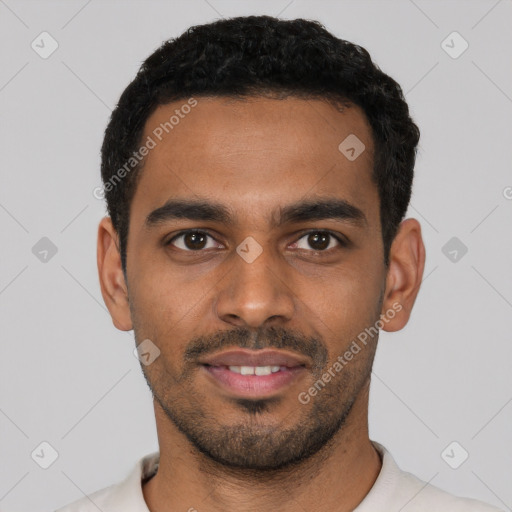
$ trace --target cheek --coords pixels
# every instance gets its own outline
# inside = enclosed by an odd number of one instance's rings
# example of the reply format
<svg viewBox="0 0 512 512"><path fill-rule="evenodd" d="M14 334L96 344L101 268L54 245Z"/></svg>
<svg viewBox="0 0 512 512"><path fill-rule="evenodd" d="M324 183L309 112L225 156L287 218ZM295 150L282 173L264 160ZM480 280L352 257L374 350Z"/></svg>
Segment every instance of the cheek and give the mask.
<svg viewBox="0 0 512 512"><path fill-rule="evenodd" d="M140 314L143 319L164 327L175 324L186 318L199 307L206 295L208 288L205 284L206 277L201 277L194 274L188 268L176 266L160 259L156 261L138 262L139 271L132 286L130 286L130 291L135 297Z"/></svg>
<svg viewBox="0 0 512 512"><path fill-rule="evenodd" d="M305 311L309 309L313 312L315 317L314 321L317 325L319 330L324 333L324 339L331 340L329 352L340 352L348 341L348 343L367 327L374 324L378 320L380 311L379 302L383 282L383 278L379 275L359 269L352 269L344 268L331 274L329 278L315 284L310 283L307 287L309 291L303 291L303 300L307 307Z"/></svg>
<svg viewBox="0 0 512 512"><path fill-rule="evenodd" d="M364 255L354 257L352 261L344 263L337 268L333 268L319 280L312 279L307 285L311 293L315 291L315 297L328 308L339 311L341 307L347 310L367 310L368 306L375 303L378 299L384 278L375 267L374 261L364 261Z"/></svg>
<svg viewBox="0 0 512 512"><path fill-rule="evenodd" d="M176 372L180 370L183 364L182 356L187 342L193 337L203 334L204 325L205 309L208 299L207 291L211 288L206 285L204 279L192 279L183 271L177 273L175 269L163 269L149 266L137 276L137 280L130 288L130 299L133 311L132 318L136 335L139 342L147 338L151 339L157 345L165 359L165 365Z"/></svg>

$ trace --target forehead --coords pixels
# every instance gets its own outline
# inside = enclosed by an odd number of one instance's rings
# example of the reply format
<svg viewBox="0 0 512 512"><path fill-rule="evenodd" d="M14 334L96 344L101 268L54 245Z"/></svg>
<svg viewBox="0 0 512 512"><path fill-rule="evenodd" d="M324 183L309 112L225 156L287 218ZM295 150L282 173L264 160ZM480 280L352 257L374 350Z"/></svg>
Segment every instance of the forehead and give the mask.
<svg viewBox="0 0 512 512"><path fill-rule="evenodd" d="M142 142L152 139L151 148L146 158L132 206L142 214L160 206L171 198L186 199L211 199L228 205L231 210L252 216L273 210L276 205L297 201L308 196L326 195L339 197L356 204L363 210L373 208L377 194L376 188L371 179L373 163L373 145L370 127L361 109L354 105L340 110L324 100L308 100L296 98L276 99L253 97L241 100L224 98L196 97L193 103L187 99L159 106L146 122Z"/></svg>

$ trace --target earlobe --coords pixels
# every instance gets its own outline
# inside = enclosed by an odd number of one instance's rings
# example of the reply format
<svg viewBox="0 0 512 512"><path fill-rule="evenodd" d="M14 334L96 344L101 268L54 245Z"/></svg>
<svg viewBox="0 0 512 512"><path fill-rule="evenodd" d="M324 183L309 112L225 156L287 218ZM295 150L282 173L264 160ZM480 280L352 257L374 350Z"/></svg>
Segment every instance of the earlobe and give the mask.
<svg viewBox="0 0 512 512"><path fill-rule="evenodd" d="M105 303L110 313L115 327L124 331L128 331L132 329L132 324L129 306L127 287L121 264L121 259L118 247L118 237L116 232L109 217L104 217L100 222L98 229L97 250L97 262L101 291Z"/></svg>
<svg viewBox="0 0 512 512"><path fill-rule="evenodd" d="M425 262L425 250L421 234L421 227L417 219L405 219L401 224L390 249L389 262L390 260L386 281L386 285L381 314L383 330L390 332L400 330L407 324L415 301L421 285Z"/></svg>

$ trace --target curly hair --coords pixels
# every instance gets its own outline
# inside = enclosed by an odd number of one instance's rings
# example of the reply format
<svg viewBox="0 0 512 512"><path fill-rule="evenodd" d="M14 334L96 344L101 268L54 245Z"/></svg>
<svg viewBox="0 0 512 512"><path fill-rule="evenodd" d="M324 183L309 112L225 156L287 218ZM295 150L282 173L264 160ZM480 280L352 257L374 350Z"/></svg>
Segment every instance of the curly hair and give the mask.
<svg viewBox="0 0 512 512"><path fill-rule="evenodd" d="M165 42L143 62L135 78L123 92L106 129L101 151L101 171L108 213L119 238L122 267L126 275L126 253L130 206L144 160L113 187L112 178L132 156L139 146L146 121L158 106L195 96L213 96L239 98L254 96L295 97L327 100L360 106L371 127L375 151L372 178L378 189L382 237L386 266L389 262L389 250L410 201L419 130L411 118L400 85L374 64L368 52L360 46L335 37L318 21L301 19L283 20L268 16L247 16L220 20L208 24L193 26L178 37Z"/></svg>

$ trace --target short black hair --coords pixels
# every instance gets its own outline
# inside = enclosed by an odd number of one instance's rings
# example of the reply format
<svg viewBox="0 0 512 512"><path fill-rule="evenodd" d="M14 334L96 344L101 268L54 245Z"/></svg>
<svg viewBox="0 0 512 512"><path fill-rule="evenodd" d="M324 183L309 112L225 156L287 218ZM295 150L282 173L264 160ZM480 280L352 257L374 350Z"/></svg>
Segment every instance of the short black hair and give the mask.
<svg viewBox="0 0 512 512"><path fill-rule="evenodd" d="M383 244L386 266L388 262L389 249L407 209L410 200L419 130L411 118L400 86L374 64L368 52L360 46L335 37L318 21L301 19L285 20L263 15L230 18L191 27L180 36L165 42L143 62L135 78L123 92L107 126L101 152L101 171L108 212L118 236L123 270L126 276L126 253L130 206L144 160L138 162L133 158L139 148L146 121L158 106L197 96L244 98L254 96L298 97L309 99L322 99L360 106L371 127L375 150L372 178L378 189ZM132 161L131 168L125 164Z"/></svg>

